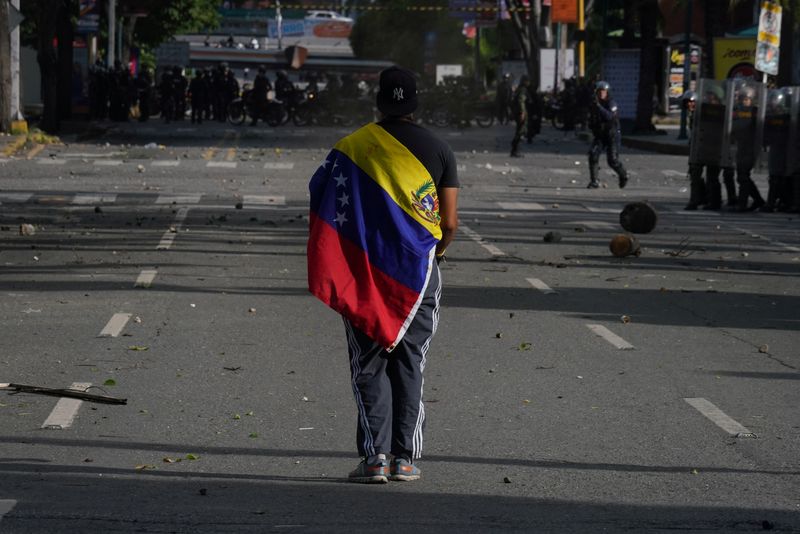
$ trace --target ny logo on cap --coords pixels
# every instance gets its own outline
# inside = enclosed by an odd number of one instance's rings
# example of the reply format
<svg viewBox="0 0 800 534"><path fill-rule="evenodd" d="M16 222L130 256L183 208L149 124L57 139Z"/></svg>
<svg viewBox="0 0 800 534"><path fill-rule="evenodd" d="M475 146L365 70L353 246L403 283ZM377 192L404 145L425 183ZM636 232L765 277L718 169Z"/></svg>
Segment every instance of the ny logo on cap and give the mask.
<svg viewBox="0 0 800 534"><path fill-rule="evenodd" d="M393 89L393 99L398 100L403 100L404 98L403 93L403 89L402 87L398 87Z"/></svg>

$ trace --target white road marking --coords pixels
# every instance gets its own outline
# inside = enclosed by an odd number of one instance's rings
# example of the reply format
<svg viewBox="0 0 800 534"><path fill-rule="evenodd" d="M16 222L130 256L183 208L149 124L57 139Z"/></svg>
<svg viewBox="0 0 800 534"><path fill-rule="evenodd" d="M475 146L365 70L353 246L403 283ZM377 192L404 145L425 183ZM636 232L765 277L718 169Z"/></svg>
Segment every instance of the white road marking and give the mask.
<svg viewBox="0 0 800 534"><path fill-rule="evenodd" d="M97 337L118 337L129 320L132 314L128 313L115 313Z"/></svg>
<svg viewBox="0 0 800 534"><path fill-rule="evenodd" d="M731 435L738 437L755 437L755 434L720 410L719 408L705 398L684 398L684 400L711 421Z"/></svg>
<svg viewBox="0 0 800 534"><path fill-rule="evenodd" d="M635 347L603 326L596 324L587 324L586 326L598 336L604 339L617 348L621 350L633 350Z"/></svg>
<svg viewBox="0 0 800 534"><path fill-rule="evenodd" d="M4 158L0 158L0 164L4 164L10 161L9 159ZM0 502L2 502L1 500Z"/></svg>
<svg viewBox="0 0 800 534"><path fill-rule="evenodd" d="M156 200L154 204L196 204L200 202L201 196L200 194L191 194L187 195L159 195Z"/></svg>
<svg viewBox="0 0 800 534"><path fill-rule="evenodd" d="M123 164L123 160L114 160L111 159L107 160L94 160L93 165L98 166L119 166Z"/></svg>
<svg viewBox="0 0 800 534"><path fill-rule="evenodd" d="M556 174L568 176L580 176L581 172L575 169L554 168L549 169L554 173Z"/></svg>
<svg viewBox="0 0 800 534"><path fill-rule="evenodd" d="M687 172L685 171L678 171L669 169L665 169L661 171L664 176L667 177L687 177Z"/></svg>
<svg viewBox="0 0 800 534"><path fill-rule="evenodd" d="M168 250L172 245L178 232L180 229L188 214L189 208L187 207L183 207L178 210L176 217L171 228L166 231L156 248L156 250Z"/></svg>
<svg viewBox="0 0 800 534"><path fill-rule="evenodd" d="M180 160L155 160L151 162L151 166L158 167L176 167L180 165Z"/></svg>
<svg viewBox="0 0 800 534"><path fill-rule="evenodd" d="M157 270L143 270L139 275L135 283L135 287L149 288L157 274Z"/></svg>
<svg viewBox="0 0 800 534"><path fill-rule="evenodd" d="M0 201L6 202L19 203L24 203L28 201L33 195L30 193L2 193L0 196Z"/></svg>
<svg viewBox="0 0 800 534"><path fill-rule="evenodd" d="M62 165L66 163L67 159L53 158L39 158L35 161L39 164L48 165Z"/></svg>
<svg viewBox="0 0 800 534"><path fill-rule="evenodd" d="M731 228L735 230L749 235L754 238L762 240L768 243L785 249L792 252L800 252L800 247L793 246L767 237L762 235L751 232L749 230L739 227L731 226Z"/></svg>
<svg viewBox="0 0 800 534"><path fill-rule="evenodd" d="M280 170L290 170L294 169L294 162L265 162L263 169Z"/></svg>
<svg viewBox="0 0 800 534"><path fill-rule="evenodd" d="M485 166L487 165L476 165L476 167L488 170L499 173L521 173L522 169L516 166L502 165L492 166L494 165Z"/></svg>
<svg viewBox="0 0 800 534"><path fill-rule="evenodd" d="M538 203L534 202L497 202L497 205L501 208L505 210L519 210L536 211L540 211L545 210L544 206Z"/></svg>
<svg viewBox="0 0 800 534"><path fill-rule="evenodd" d="M9 513L14 508L17 503L16 500L0 500L0 523L3 517Z"/></svg>
<svg viewBox="0 0 800 534"><path fill-rule="evenodd" d="M616 229L619 225L603 221L573 221L567 224L579 225L583 226L589 229L601 230L605 230Z"/></svg>
<svg viewBox="0 0 800 534"><path fill-rule="evenodd" d="M206 167L213 168L228 168L233 169L237 168L238 162L222 161L210 161L206 163Z"/></svg>
<svg viewBox="0 0 800 534"><path fill-rule="evenodd" d="M123 156L125 153L116 152L111 153L61 153L60 155L64 158L81 158L85 159L102 158L107 158Z"/></svg>
<svg viewBox="0 0 800 534"><path fill-rule="evenodd" d="M623 210L619 209L601 208L597 208L589 206L584 206L587 210L593 213L601 213L618 214Z"/></svg>
<svg viewBox="0 0 800 534"><path fill-rule="evenodd" d="M556 291L550 288L549 286L539 279L535 278L525 278L532 286L540 291L545 294L556 294Z"/></svg>
<svg viewBox="0 0 800 534"><path fill-rule="evenodd" d="M114 194L101 195L83 194L77 194L73 197L72 204L79 205L91 205L109 203L114 203L118 195Z"/></svg>
<svg viewBox="0 0 800 534"><path fill-rule="evenodd" d="M251 195L243 195L242 200L244 206L251 205L286 205L286 196Z"/></svg>
<svg viewBox="0 0 800 534"><path fill-rule="evenodd" d="M497 257L502 256L506 256L506 254L497 247L491 243L487 243L480 235L475 232L469 227L462 224L460 228L464 234L477 243L490 253L493 256Z"/></svg>
<svg viewBox="0 0 800 534"><path fill-rule="evenodd" d="M83 402L79 399L65 398L61 398L41 427L44 429L65 429L71 426ZM81 391L87 390L92 384L79 382L71 385L70 389Z"/></svg>

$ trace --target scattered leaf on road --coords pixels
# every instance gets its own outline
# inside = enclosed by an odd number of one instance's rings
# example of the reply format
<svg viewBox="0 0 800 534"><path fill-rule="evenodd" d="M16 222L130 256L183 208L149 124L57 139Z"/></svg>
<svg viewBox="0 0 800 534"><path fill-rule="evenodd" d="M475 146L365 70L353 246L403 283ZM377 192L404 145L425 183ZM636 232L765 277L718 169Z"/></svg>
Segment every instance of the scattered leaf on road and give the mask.
<svg viewBox="0 0 800 534"><path fill-rule="evenodd" d="M136 466L135 465L135 469L139 471L146 470L153 470L157 468L153 465L147 464L141 464Z"/></svg>
<svg viewBox="0 0 800 534"><path fill-rule="evenodd" d="M116 385L116 381L113 379L108 379L102 384L105 386L114 386Z"/></svg>
<svg viewBox="0 0 800 534"><path fill-rule="evenodd" d="M148 351L150 347L144 346L133 345L128 347L128 350L133 351Z"/></svg>
<svg viewBox="0 0 800 534"><path fill-rule="evenodd" d="M198 460L200 457L198 455L191 453L190 453L186 455L186 459L189 460L193 460L191 461Z"/></svg>
<svg viewBox="0 0 800 534"><path fill-rule="evenodd" d="M524 351L531 350L532 346L532 344L528 342L523 342L521 343L520 343L517 350L520 351Z"/></svg>

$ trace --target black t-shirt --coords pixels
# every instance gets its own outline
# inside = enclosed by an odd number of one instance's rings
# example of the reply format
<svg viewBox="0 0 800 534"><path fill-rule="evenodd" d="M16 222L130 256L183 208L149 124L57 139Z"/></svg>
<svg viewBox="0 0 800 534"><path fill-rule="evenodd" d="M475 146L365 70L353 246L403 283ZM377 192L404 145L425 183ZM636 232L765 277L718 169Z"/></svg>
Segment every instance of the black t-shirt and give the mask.
<svg viewBox="0 0 800 534"><path fill-rule="evenodd" d="M460 183L457 174L457 166L454 154L449 146L432 132L421 126L406 120L391 118L387 118L377 123L407 148L423 165L427 169L438 188L447 187L459 187Z"/></svg>

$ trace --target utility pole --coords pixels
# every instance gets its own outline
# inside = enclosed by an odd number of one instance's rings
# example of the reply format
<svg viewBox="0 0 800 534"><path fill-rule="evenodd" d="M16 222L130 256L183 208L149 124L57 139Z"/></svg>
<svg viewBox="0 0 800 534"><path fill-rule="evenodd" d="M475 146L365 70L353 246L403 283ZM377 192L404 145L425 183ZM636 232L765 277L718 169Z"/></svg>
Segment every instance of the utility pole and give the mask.
<svg viewBox="0 0 800 534"><path fill-rule="evenodd" d="M116 52L116 0L108 0L108 33L107 56L107 65L110 69L114 67Z"/></svg>
<svg viewBox="0 0 800 534"><path fill-rule="evenodd" d="M280 0L276 0L276 16L277 32L278 46L278 50L283 50L282 43L282 20L281 7Z"/></svg>
<svg viewBox="0 0 800 534"><path fill-rule="evenodd" d="M585 76L585 11L584 0L578 0L578 27L580 38L578 45L578 74L581 81Z"/></svg>

